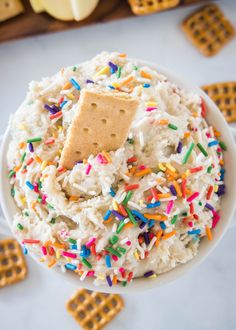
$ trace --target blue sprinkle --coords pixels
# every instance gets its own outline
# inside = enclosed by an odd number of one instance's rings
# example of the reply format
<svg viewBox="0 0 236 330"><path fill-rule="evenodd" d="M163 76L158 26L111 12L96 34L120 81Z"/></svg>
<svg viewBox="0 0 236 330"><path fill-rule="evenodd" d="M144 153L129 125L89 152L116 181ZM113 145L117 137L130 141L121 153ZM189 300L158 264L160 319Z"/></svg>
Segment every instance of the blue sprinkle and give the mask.
<svg viewBox="0 0 236 330"><path fill-rule="evenodd" d="M145 216L136 210L132 210L131 213L135 216L137 217L145 223L148 223L148 219L144 217Z"/></svg>
<svg viewBox="0 0 236 330"><path fill-rule="evenodd" d="M87 246L83 245L82 246L82 251L80 252L80 256L84 258L88 258L90 255L90 250L85 247Z"/></svg>
<svg viewBox="0 0 236 330"><path fill-rule="evenodd" d="M23 248L23 252L26 256L28 254L28 250L24 244Z"/></svg>
<svg viewBox="0 0 236 330"><path fill-rule="evenodd" d="M77 250L77 245L76 244L72 244L71 247L72 248L70 249Z"/></svg>
<svg viewBox="0 0 236 330"><path fill-rule="evenodd" d="M220 143L216 140L213 141L208 143L208 147L211 147L219 144Z"/></svg>
<svg viewBox="0 0 236 330"><path fill-rule="evenodd" d="M110 255L106 255L105 258L106 266L109 268L111 268L111 260Z"/></svg>
<svg viewBox="0 0 236 330"><path fill-rule="evenodd" d="M63 108L64 106L68 101L67 100L63 101L60 105L60 108Z"/></svg>
<svg viewBox="0 0 236 330"><path fill-rule="evenodd" d="M72 78L71 77L70 81L74 87L78 90L81 90L81 88L79 84Z"/></svg>
<svg viewBox="0 0 236 330"><path fill-rule="evenodd" d="M111 214L111 210L107 210L107 211L104 216L103 218L105 221L108 220Z"/></svg>
<svg viewBox="0 0 236 330"><path fill-rule="evenodd" d="M164 222L161 221L160 224L161 229L164 230L167 228Z"/></svg>
<svg viewBox="0 0 236 330"><path fill-rule="evenodd" d="M140 229L143 229L146 225L146 223L145 222L141 222L141 224L139 226Z"/></svg>
<svg viewBox="0 0 236 330"><path fill-rule="evenodd" d="M161 203L162 202L158 201L154 203L150 203L146 205L148 206L146 206L148 209L155 208L161 205Z"/></svg>
<svg viewBox="0 0 236 330"><path fill-rule="evenodd" d="M29 189L33 190L34 188L34 186L30 183L32 182L27 181L25 182L26 184L29 188Z"/></svg>
<svg viewBox="0 0 236 330"><path fill-rule="evenodd" d="M108 64L110 67L110 71L112 74L116 72L118 70L118 66L115 64L111 62L108 62Z"/></svg>
<svg viewBox="0 0 236 330"><path fill-rule="evenodd" d="M149 220L148 225L148 227L149 229L153 227L155 223L155 220Z"/></svg>
<svg viewBox="0 0 236 330"><path fill-rule="evenodd" d="M115 90L115 87L111 85L108 85L109 88L113 90Z"/></svg>
<svg viewBox="0 0 236 330"><path fill-rule="evenodd" d="M148 88L152 85L146 83L144 84L143 85L144 88Z"/></svg>
<svg viewBox="0 0 236 330"><path fill-rule="evenodd" d="M112 197L114 197L116 194L114 190L113 190L111 186L110 191L111 192L109 192Z"/></svg>
<svg viewBox="0 0 236 330"><path fill-rule="evenodd" d="M202 232L201 231L200 229L195 229L197 230L188 231L188 234L191 235L198 235Z"/></svg>
<svg viewBox="0 0 236 330"><path fill-rule="evenodd" d="M77 269L77 266L69 263L67 263L66 265L65 263L65 268L69 270L72 270L73 271Z"/></svg>

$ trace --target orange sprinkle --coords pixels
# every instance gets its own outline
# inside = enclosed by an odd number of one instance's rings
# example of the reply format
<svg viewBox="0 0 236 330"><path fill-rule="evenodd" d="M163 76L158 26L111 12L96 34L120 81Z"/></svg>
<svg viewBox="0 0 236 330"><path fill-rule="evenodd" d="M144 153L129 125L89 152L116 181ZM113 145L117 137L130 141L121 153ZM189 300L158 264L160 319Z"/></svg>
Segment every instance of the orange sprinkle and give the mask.
<svg viewBox="0 0 236 330"><path fill-rule="evenodd" d="M181 197L182 197L182 193L179 185L177 181L173 181L173 184L178 196Z"/></svg>
<svg viewBox="0 0 236 330"><path fill-rule="evenodd" d="M149 168L147 168L145 169L135 173L134 176L139 177L143 176L147 174L151 173L151 169Z"/></svg>
<svg viewBox="0 0 236 330"><path fill-rule="evenodd" d="M62 116L62 111L60 111L54 114L52 114L49 116L51 120L52 120L61 116Z"/></svg>
<svg viewBox="0 0 236 330"><path fill-rule="evenodd" d="M42 159L38 156L36 155L35 157L35 161L39 163L42 163Z"/></svg>
<svg viewBox="0 0 236 330"><path fill-rule="evenodd" d="M109 164L110 163L112 162L112 160L110 156L109 153L105 152L107 151L102 151L103 156L105 157Z"/></svg>
<svg viewBox="0 0 236 330"><path fill-rule="evenodd" d="M207 192L206 198L208 201L211 197L213 192L214 187L213 189L213 186L209 186L209 188Z"/></svg>
<svg viewBox="0 0 236 330"><path fill-rule="evenodd" d="M163 221L167 220L167 216L159 214L151 214L145 213L144 216L145 217L148 219L156 220L159 221Z"/></svg>
<svg viewBox="0 0 236 330"><path fill-rule="evenodd" d="M192 195L192 191L190 189L186 188L186 194L188 195Z"/></svg>
<svg viewBox="0 0 236 330"><path fill-rule="evenodd" d="M124 58L127 57L127 54L123 53L121 53L117 56Z"/></svg>
<svg viewBox="0 0 236 330"><path fill-rule="evenodd" d="M181 185L182 193L182 197L185 198L186 198L186 178L183 178Z"/></svg>
<svg viewBox="0 0 236 330"><path fill-rule="evenodd" d="M14 170L16 172L18 172L20 170L21 166L22 165L19 165L15 167Z"/></svg>
<svg viewBox="0 0 236 330"><path fill-rule="evenodd" d="M69 199L69 201L78 201L78 196L70 196Z"/></svg>
<svg viewBox="0 0 236 330"><path fill-rule="evenodd" d="M157 195L159 199L162 198L167 198L171 197L171 194L169 193L158 193Z"/></svg>
<svg viewBox="0 0 236 330"><path fill-rule="evenodd" d="M195 112L193 112L192 115L195 119L196 118L198 117L198 114Z"/></svg>
<svg viewBox="0 0 236 330"><path fill-rule="evenodd" d="M47 247L53 244L52 243L50 240L47 241L43 244Z"/></svg>
<svg viewBox="0 0 236 330"><path fill-rule="evenodd" d="M221 135L221 133L215 129L214 128L214 133L215 137L220 137Z"/></svg>
<svg viewBox="0 0 236 330"><path fill-rule="evenodd" d="M224 160L222 158L219 162L220 165L224 165Z"/></svg>
<svg viewBox="0 0 236 330"><path fill-rule="evenodd" d="M162 238L163 240L167 240L168 239L176 234L176 230L174 230L170 232L165 234L165 235L162 236Z"/></svg>
<svg viewBox="0 0 236 330"><path fill-rule="evenodd" d="M206 224L205 231L206 229L206 233L208 240L212 241L211 240L213 239L211 230Z"/></svg>
<svg viewBox="0 0 236 330"><path fill-rule="evenodd" d="M107 224L111 222L113 218L111 217L109 217L108 220L102 222L105 224Z"/></svg>
<svg viewBox="0 0 236 330"><path fill-rule="evenodd" d="M161 228L156 234L157 239L155 243L156 246L160 245L159 244L160 239L163 233L163 231Z"/></svg>
<svg viewBox="0 0 236 330"><path fill-rule="evenodd" d="M24 142L20 142L19 144L19 148L22 149L26 147L26 143Z"/></svg>
<svg viewBox="0 0 236 330"><path fill-rule="evenodd" d="M48 268L49 268L53 267L56 263L57 262L56 259L52 259L48 264Z"/></svg>
<svg viewBox="0 0 236 330"><path fill-rule="evenodd" d="M135 77L131 76L121 82L120 85L120 87L124 86L128 84L135 79L133 78Z"/></svg>
<svg viewBox="0 0 236 330"><path fill-rule="evenodd" d="M133 227L133 223L130 222L128 223L124 226L124 229L127 229Z"/></svg>
<svg viewBox="0 0 236 330"><path fill-rule="evenodd" d="M152 197L157 201L159 199L157 191L155 188L151 188L150 191L151 189Z"/></svg>
<svg viewBox="0 0 236 330"><path fill-rule="evenodd" d="M146 72L147 71L140 70L140 74L143 78L152 79L152 75Z"/></svg>
<svg viewBox="0 0 236 330"><path fill-rule="evenodd" d="M118 204L119 211L122 215L126 217L127 215L128 217L128 215L123 205L121 203L119 206Z"/></svg>
<svg viewBox="0 0 236 330"><path fill-rule="evenodd" d="M185 132L184 135L185 139L186 138L190 137L190 132Z"/></svg>
<svg viewBox="0 0 236 330"><path fill-rule="evenodd" d="M72 86L71 82L69 80L62 88L62 90L70 89Z"/></svg>
<svg viewBox="0 0 236 330"><path fill-rule="evenodd" d="M129 173L134 174L137 168L138 167L133 166L129 171Z"/></svg>
<svg viewBox="0 0 236 330"><path fill-rule="evenodd" d="M161 119L156 122L160 125L168 125L169 123L170 122L166 119Z"/></svg>
<svg viewBox="0 0 236 330"><path fill-rule="evenodd" d="M51 244L53 245L53 246L60 249L65 249L67 247L66 244L62 244L57 242L55 242Z"/></svg>
<svg viewBox="0 0 236 330"><path fill-rule="evenodd" d="M178 176L178 174L174 172L169 169L167 169L165 173L166 173L173 177L173 178L177 178Z"/></svg>
<svg viewBox="0 0 236 330"><path fill-rule="evenodd" d="M27 162L28 163L26 163L28 167L34 160L35 159L31 157Z"/></svg>
<svg viewBox="0 0 236 330"><path fill-rule="evenodd" d="M31 204L32 209L35 211L35 207L37 203L37 201L33 201Z"/></svg>
<svg viewBox="0 0 236 330"><path fill-rule="evenodd" d="M113 285L116 285L117 283L117 277L118 276L114 275L113 280Z"/></svg>

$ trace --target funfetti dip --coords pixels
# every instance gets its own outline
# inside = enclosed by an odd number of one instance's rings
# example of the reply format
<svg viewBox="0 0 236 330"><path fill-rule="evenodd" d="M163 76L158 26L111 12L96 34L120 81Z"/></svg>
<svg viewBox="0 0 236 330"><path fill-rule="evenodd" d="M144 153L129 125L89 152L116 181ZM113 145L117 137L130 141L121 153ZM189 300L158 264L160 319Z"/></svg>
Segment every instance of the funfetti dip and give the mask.
<svg viewBox="0 0 236 330"><path fill-rule="evenodd" d="M26 99L11 119L11 140L8 153L9 179L12 186L11 194L20 210L14 219L14 233L23 243L24 247L50 267L61 267L62 271L75 271L81 281L88 277L93 277L95 284L106 283L110 286L120 283L125 285L136 277L152 278L190 260L197 254L201 238L207 236L210 241L214 235L214 228L219 220L220 196L224 194L224 164L222 150L227 148L220 140L220 133L206 123L205 116L206 108L203 101L198 95L186 92L149 67L140 65L122 54L103 52L90 61L80 65L64 68L53 77L45 78L38 82L31 82ZM75 114L81 91L86 88L100 91L115 90L122 91L139 100L139 107L125 144L118 150L91 155L82 162L76 163L71 171L59 166L60 157L67 135L68 130Z"/></svg>

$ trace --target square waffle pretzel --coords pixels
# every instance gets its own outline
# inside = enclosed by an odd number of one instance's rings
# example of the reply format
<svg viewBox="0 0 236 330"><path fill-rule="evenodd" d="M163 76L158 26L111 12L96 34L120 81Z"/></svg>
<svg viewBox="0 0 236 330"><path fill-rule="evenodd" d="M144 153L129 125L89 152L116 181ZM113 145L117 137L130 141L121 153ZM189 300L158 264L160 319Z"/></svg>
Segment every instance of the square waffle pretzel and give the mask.
<svg viewBox="0 0 236 330"><path fill-rule="evenodd" d="M227 122L232 122L236 121L236 81L232 82L225 82L208 85L202 86L202 88L217 105L224 115Z"/></svg>
<svg viewBox="0 0 236 330"><path fill-rule="evenodd" d="M25 260L20 246L16 240L11 238L0 240L0 288L5 286L10 285L22 280L26 277L27 273L27 269Z"/></svg>
<svg viewBox="0 0 236 330"><path fill-rule="evenodd" d="M208 56L212 56L219 52L221 48L233 38L235 34L235 30L233 26L230 22L224 15L218 6L214 4L210 4L201 8L186 18L182 23L182 27L187 36L191 41L199 50L203 55Z"/></svg>
<svg viewBox="0 0 236 330"><path fill-rule="evenodd" d="M84 330L97 330L101 329L115 317L121 310L124 306L123 299L119 295L113 294L108 294L90 291L85 289L79 289L75 294L67 303L67 309L68 311Z"/></svg>
<svg viewBox="0 0 236 330"><path fill-rule="evenodd" d="M134 14L139 15L144 15L149 14L160 11L175 7L179 4L180 0L129 0L130 5L132 10Z"/></svg>

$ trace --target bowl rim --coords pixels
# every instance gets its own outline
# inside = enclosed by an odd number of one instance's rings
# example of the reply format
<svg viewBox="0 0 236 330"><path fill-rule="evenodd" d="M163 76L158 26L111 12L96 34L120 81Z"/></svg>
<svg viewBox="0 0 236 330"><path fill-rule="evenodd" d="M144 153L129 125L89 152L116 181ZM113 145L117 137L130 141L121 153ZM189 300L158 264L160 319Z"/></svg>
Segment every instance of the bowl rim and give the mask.
<svg viewBox="0 0 236 330"><path fill-rule="evenodd" d="M98 286L94 285L91 278L86 278L82 283L79 279L77 275L71 272L63 273L59 267L54 267L50 270L52 271L78 287L82 287L91 290L109 293L132 293L145 291L149 289L154 289L178 279L188 272L189 270L193 269L206 259L209 254L215 249L226 232L232 219L236 205L232 203L231 208L228 212L227 218L223 224L223 229L217 239L213 240L204 253L199 253L185 264L181 264L167 272L159 275L154 279L148 280L142 277L137 278L131 283L125 287L118 285L110 287L106 284ZM147 66L165 76L168 80L184 90L201 96L210 110L221 124L221 130L227 137L227 146L230 153L231 153L230 158L233 167L236 168L236 150L233 136L227 123L223 115L216 105L202 89L186 81L170 70L164 67L149 61L146 61L133 58L127 58L128 61L131 60L135 62L140 66ZM11 199L9 192L10 184L7 177L8 185L6 181L6 167L1 165L0 174L0 197L3 213L12 231L11 220L15 212L10 208L9 204L16 203L8 201ZM8 126L6 130L2 141L0 155L1 163L6 162L6 156L8 145L10 138L10 126ZM231 177L233 196L236 197L236 174L233 173L233 178ZM30 252L30 256L39 264L47 268L44 263L40 263L37 257ZM6 182L7 187L2 183ZM17 236L16 239L20 240Z"/></svg>

